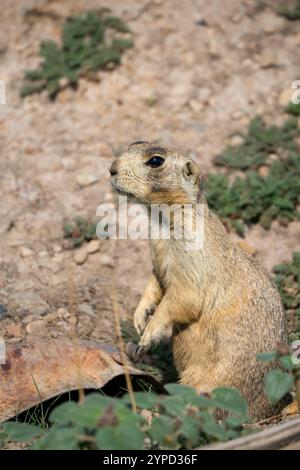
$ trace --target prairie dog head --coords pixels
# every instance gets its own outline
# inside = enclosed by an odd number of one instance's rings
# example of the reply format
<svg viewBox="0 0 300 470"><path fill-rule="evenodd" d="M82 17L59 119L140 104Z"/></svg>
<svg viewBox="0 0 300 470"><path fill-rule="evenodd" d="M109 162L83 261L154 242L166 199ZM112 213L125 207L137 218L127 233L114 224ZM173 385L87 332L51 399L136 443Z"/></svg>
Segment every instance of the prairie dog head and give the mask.
<svg viewBox="0 0 300 470"><path fill-rule="evenodd" d="M132 196L139 202L146 204L189 204L197 202L201 190L203 176L197 164L184 155L174 150L168 149L149 142L135 142L129 146L128 150L115 160L110 168L111 178L111 183L114 189L120 193Z"/></svg>

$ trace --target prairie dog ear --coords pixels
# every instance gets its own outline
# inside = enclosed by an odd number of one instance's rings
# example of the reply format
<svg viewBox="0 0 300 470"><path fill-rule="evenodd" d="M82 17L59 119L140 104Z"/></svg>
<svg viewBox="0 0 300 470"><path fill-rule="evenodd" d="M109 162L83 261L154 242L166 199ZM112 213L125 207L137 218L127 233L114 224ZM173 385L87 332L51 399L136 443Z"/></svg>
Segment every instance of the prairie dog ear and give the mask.
<svg viewBox="0 0 300 470"><path fill-rule="evenodd" d="M183 177L187 180L192 182L193 183L198 183L200 176L200 170L196 163L195 163L191 160L190 160L186 162L183 167L182 170Z"/></svg>

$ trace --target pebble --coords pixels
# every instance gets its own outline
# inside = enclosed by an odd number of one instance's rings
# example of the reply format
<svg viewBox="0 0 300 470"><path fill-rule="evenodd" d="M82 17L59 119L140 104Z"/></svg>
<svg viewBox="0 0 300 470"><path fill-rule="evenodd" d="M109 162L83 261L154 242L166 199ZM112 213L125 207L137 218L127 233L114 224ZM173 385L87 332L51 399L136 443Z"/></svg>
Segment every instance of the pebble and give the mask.
<svg viewBox="0 0 300 470"><path fill-rule="evenodd" d="M285 107L290 103L292 97L293 91L291 87L284 89L280 94L278 99L280 106Z"/></svg>
<svg viewBox="0 0 300 470"><path fill-rule="evenodd" d="M259 62L262 67L265 68L271 67L276 65L277 63L277 55L275 50L265 50L259 58Z"/></svg>
<svg viewBox="0 0 300 470"><path fill-rule="evenodd" d="M251 255L254 255L257 251L255 247L254 247L244 240L239 240L237 244L238 244L239 247L247 253Z"/></svg>
<svg viewBox="0 0 300 470"><path fill-rule="evenodd" d="M94 184L99 181L99 179L96 175L92 174L79 174L78 176L77 174L76 180L77 184L81 187L85 187Z"/></svg>
<svg viewBox="0 0 300 470"><path fill-rule="evenodd" d="M63 103L70 101L73 96L74 96L74 92L69 88L64 88L58 93L57 98L58 102Z"/></svg>
<svg viewBox="0 0 300 470"><path fill-rule="evenodd" d="M300 33L297 33L294 37L295 43L296 45L300 45Z"/></svg>
<svg viewBox="0 0 300 470"><path fill-rule="evenodd" d="M86 314L92 316L94 316L95 313L94 310L90 304L87 303L83 303L78 305L77 309L79 313Z"/></svg>
<svg viewBox="0 0 300 470"><path fill-rule="evenodd" d="M28 334L32 334L34 335L40 332L41 329L45 326L45 322L42 320L37 320L30 323L28 323L25 329Z"/></svg>
<svg viewBox="0 0 300 470"><path fill-rule="evenodd" d="M61 90L66 88L69 84L69 80L65 77L62 77L59 81L59 86Z"/></svg>
<svg viewBox="0 0 300 470"><path fill-rule="evenodd" d="M21 342L23 339L23 337L15 337L7 339L6 338L6 343L13 344L15 344Z"/></svg>
<svg viewBox="0 0 300 470"><path fill-rule="evenodd" d="M34 254L33 250L29 249L31 248L25 247L21 247L20 250L20 255L22 258L26 258L33 255Z"/></svg>
<svg viewBox="0 0 300 470"><path fill-rule="evenodd" d="M96 253L100 248L100 241L98 240L91 240L88 244L86 249L88 254Z"/></svg>
<svg viewBox="0 0 300 470"><path fill-rule="evenodd" d="M31 314L30 315L26 315L23 319L24 320L22 320L24 324L27 324L31 322L36 320L36 316Z"/></svg>
<svg viewBox="0 0 300 470"><path fill-rule="evenodd" d="M105 254L101 254L99 258L100 264L104 265L102 266L113 267L113 261L111 257Z"/></svg>
<svg viewBox="0 0 300 470"><path fill-rule="evenodd" d="M74 259L76 263L76 264L80 265L84 263L86 260L88 256L88 253L86 247L83 247L76 251L75 256L74 254Z"/></svg>
<svg viewBox="0 0 300 470"><path fill-rule="evenodd" d="M8 311L7 306L4 304L0 304L0 320L4 318L7 315Z"/></svg>
<svg viewBox="0 0 300 470"><path fill-rule="evenodd" d="M112 201L113 199L113 194L110 192L106 192L108 193L105 193L104 197L105 201Z"/></svg>
<svg viewBox="0 0 300 470"><path fill-rule="evenodd" d="M45 301L37 294L33 292L29 291L21 291L14 293L10 298L19 305L18 306L25 310L27 310L32 314L38 316L43 315L48 312L49 307L46 301Z"/></svg>
<svg viewBox="0 0 300 470"><path fill-rule="evenodd" d="M17 337L20 337L22 334L22 328L20 324L14 323L12 323L8 325L7 326L5 330L6 332L9 336Z"/></svg>
<svg viewBox="0 0 300 470"><path fill-rule="evenodd" d="M279 157L276 153L273 153L269 155L270 162L271 161L276 161L280 158Z"/></svg>
<svg viewBox="0 0 300 470"><path fill-rule="evenodd" d="M269 173L269 167L265 165L264 165L260 166L260 167L258 171L260 176L265 178Z"/></svg>
<svg viewBox="0 0 300 470"><path fill-rule="evenodd" d="M260 13L257 17L257 22L261 28L262 28L265 33L272 34L280 31L285 25L285 20L274 12L268 11L267 11Z"/></svg>
<svg viewBox="0 0 300 470"><path fill-rule="evenodd" d="M234 135L230 138L229 143L230 145L236 147L234 146L239 146L243 144L244 142L244 140L242 136L238 135Z"/></svg>

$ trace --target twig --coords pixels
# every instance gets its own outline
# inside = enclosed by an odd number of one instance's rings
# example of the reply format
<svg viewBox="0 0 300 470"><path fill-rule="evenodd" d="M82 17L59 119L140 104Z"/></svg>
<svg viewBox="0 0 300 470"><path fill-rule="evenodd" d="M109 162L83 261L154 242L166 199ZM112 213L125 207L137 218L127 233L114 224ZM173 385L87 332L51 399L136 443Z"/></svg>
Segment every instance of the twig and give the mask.
<svg viewBox="0 0 300 470"><path fill-rule="evenodd" d="M76 324L77 320L76 318L75 311L77 303L76 296L76 291L74 281L74 268L70 263L68 266L68 281L67 285L68 289L68 297L69 311L71 316L74 320L70 334L70 338L75 345L75 349L78 344L78 341L76 329ZM78 398L79 404L83 403L85 399L85 395L83 387L79 385L78 392ZM78 367L78 376L80 379L79 368L79 364ZM78 380L81 382L81 379Z"/></svg>
<svg viewBox="0 0 300 470"><path fill-rule="evenodd" d="M128 363L126 354L125 347L122 335L120 317L120 311L119 304L117 300L115 285L115 277L113 273L111 295L112 306L113 308L115 320L116 331L122 363L123 363L125 377L127 388L129 394L132 410L135 414L137 412L137 408L136 403L131 377L129 371Z"/></svg>

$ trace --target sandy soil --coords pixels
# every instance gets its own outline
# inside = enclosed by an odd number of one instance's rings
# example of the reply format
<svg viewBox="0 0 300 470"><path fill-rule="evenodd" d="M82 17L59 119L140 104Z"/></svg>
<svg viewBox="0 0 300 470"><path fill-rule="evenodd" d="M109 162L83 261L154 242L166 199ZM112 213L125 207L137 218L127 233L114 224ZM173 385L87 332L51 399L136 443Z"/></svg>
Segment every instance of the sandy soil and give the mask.
<svg viewBox="0 0 300 470"><path fill-rule="evenodd" d="M19 1L1 0L0 77L7 85L7 106L0 105L0 303L8 308L1 310L0 334L10 342L18 342L30 335L62 337L71 330L68 312L72 310L77 318L77 336L115 342L114 323L111 300L112 284L116 287L122 318L130 318L151 268L147 241L101 241L99 249L79 266L74 260L75 250L67 250L63 238L63 222L78 215L94 220L98 204L114 200L109 186L108 167L113 158L133 140L158 140L163 144L178 147L196 158L205 172L214 170L212 160L224 147L234 132L245 128L252 117L260 113L271 122L280 121L282 113L282 94L300 74L300 45L299 24L289 22L274 13L274 7L259 9L256 1L155 0L99 1ZM54 103L43 93L20 99L19 92L25 71L38 65L38 45L42 39L59 40L62 23L68 15L108 4L113 11L127 21L134 34L135 47L125 53L122 65L113 71L99 73L99 82L80 80L78 91L62 90ZM257 250L257 255L270 272L273 265L290 259L292 251L300 248L300 224L295 221L285 228L274 222L270 232L256 226L247 231L246 242ZM93 174L97 180L94 184L80 188L78 178Z"/></svg>

